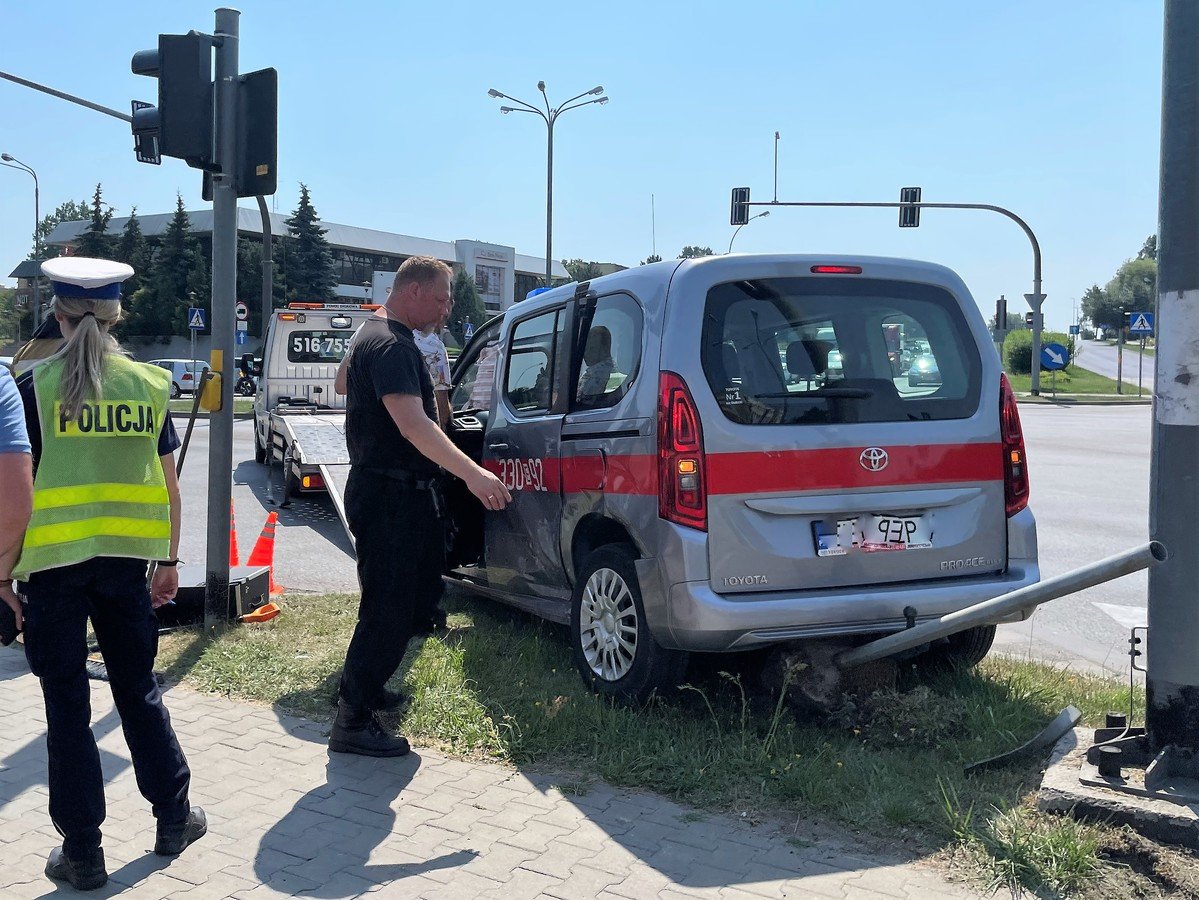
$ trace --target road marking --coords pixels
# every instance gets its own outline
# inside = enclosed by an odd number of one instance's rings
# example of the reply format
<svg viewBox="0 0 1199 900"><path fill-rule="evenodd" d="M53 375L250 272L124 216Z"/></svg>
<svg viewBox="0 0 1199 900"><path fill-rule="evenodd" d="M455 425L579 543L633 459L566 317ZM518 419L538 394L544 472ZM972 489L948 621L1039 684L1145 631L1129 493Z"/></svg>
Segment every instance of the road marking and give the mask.
<svg viewBox="0 0 1199 900"><path fill-rule="evenodd" d="M1096 602L1093 605L1112 618L1119 624L1128 629L1143 627L1147 627L1147 608L1143 607Z"/></svg>

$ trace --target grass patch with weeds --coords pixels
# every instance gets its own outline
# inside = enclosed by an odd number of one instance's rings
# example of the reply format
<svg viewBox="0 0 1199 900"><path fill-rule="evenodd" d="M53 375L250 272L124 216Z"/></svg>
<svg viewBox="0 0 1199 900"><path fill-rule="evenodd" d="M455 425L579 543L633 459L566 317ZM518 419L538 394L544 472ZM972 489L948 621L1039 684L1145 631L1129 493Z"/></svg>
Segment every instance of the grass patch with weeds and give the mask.
<svg viewBox="0 0 1199 900"><path fill-rule="evenodd" d="M1117 381L1075 365L1056 373L1056 392L1066 394L1117 394ZM1008 377L1013 390L1017 393L1028 393L1031 389L1031 374L1009 373ZM1054 381L1052 373L1042 370L1040 388L1043 394L1050 393L1050 388Z"/></svg>
<svg viewBox="0 0 1199 900"><path fill-rule="evenodd" d="M413 643L397 677L414 699L396 723L416 744L466 756L562 768L632 788L647 788L696 806L754 814L798 807L871 830L890 825L929 845L957 846L988 859L997 881L1067 892L1083 881L1097 856L1089 833L1020 807L1040 775L1024 767L964 777L963 765L1008 750L1031 737L1070 702L1081 709L1087 722L1099 723L1107 710L1127 708L1127 685L1028 662L991 657L976 670L916 679L908 674L899 688L861 699L841 718L820 724L797 721L782 703L749 687L754 680L744 657L699 658L691 670L689 687L637 709L612 706L585 690L570 658L564 628L452 591L448 597L449 632ZM288 596L283 599L283 615L267 624L235 627L207 646L185 632L162 637L159 667L197 688L269 703L286 712L326 721L333 714L338 678L356 618L355 595Z"/></svg>

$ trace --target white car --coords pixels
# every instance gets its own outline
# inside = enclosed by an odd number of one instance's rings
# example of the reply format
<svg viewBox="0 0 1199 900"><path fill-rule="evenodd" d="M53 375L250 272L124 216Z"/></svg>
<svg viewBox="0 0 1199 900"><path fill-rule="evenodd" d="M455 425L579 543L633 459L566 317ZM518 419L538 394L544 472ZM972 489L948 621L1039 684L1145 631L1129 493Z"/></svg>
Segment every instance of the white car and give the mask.
<svg viewBox="0 0 1199 900"><path fill-rule="evenodd" d="M171 399L179 398L183 393L193 393L200 381L202 372L209 364L203 360L171 359L155 359L147 361L149 364L158 366L170 372L172 376Z"/></svg>

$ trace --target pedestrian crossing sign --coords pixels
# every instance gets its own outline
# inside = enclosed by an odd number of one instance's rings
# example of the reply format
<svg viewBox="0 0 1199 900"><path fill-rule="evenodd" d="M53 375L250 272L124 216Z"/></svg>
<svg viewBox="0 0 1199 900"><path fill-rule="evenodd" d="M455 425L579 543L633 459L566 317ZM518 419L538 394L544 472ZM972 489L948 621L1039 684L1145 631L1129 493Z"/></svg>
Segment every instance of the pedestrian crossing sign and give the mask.
<svg viewBox="0 0 1199 900"><path fill-rule="evenodd" d="M1129 319L1129 332L1133 335L1152 335L1154 331L1154 314L1150 312L1133 312Z"/></svg>
<svg viewBox="0 0 1199 900"><path fill-rule="evenodd" d="M188 328L195 330L203 330L206 326L204 313L204 309L192 307L188 311Z"/></svg>

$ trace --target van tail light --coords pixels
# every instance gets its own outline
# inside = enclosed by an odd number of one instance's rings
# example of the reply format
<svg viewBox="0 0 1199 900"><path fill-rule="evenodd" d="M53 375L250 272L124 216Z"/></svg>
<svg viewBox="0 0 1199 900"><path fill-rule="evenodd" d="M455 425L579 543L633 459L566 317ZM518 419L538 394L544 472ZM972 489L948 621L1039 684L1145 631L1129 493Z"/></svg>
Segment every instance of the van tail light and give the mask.
<svg viewBox="0 0 1199 900"><path fill-rule="evenodd" d="M660 377L658 423L658 480L660 517L672 522L701 530L707 530L707 490L706 463L699 415L687 386L680 376L663 370Z"/></svg>
<svg viewBox="0 0 1199 900"><path fill-rule="evenodd" d="M314 473L301 476L301 488L305 490L316 490L325 489L326 485L322 476Z"/></svg>
<svg viewBox="0 0 1199 900"><path fill-rule="evenodd" d="M1025 446L1016 399L1006 375L1001 375L1000 419L1001 439L1004 457L1005 510L1009 518L1027 507L1029 498L1029 482Z"/></svg>

